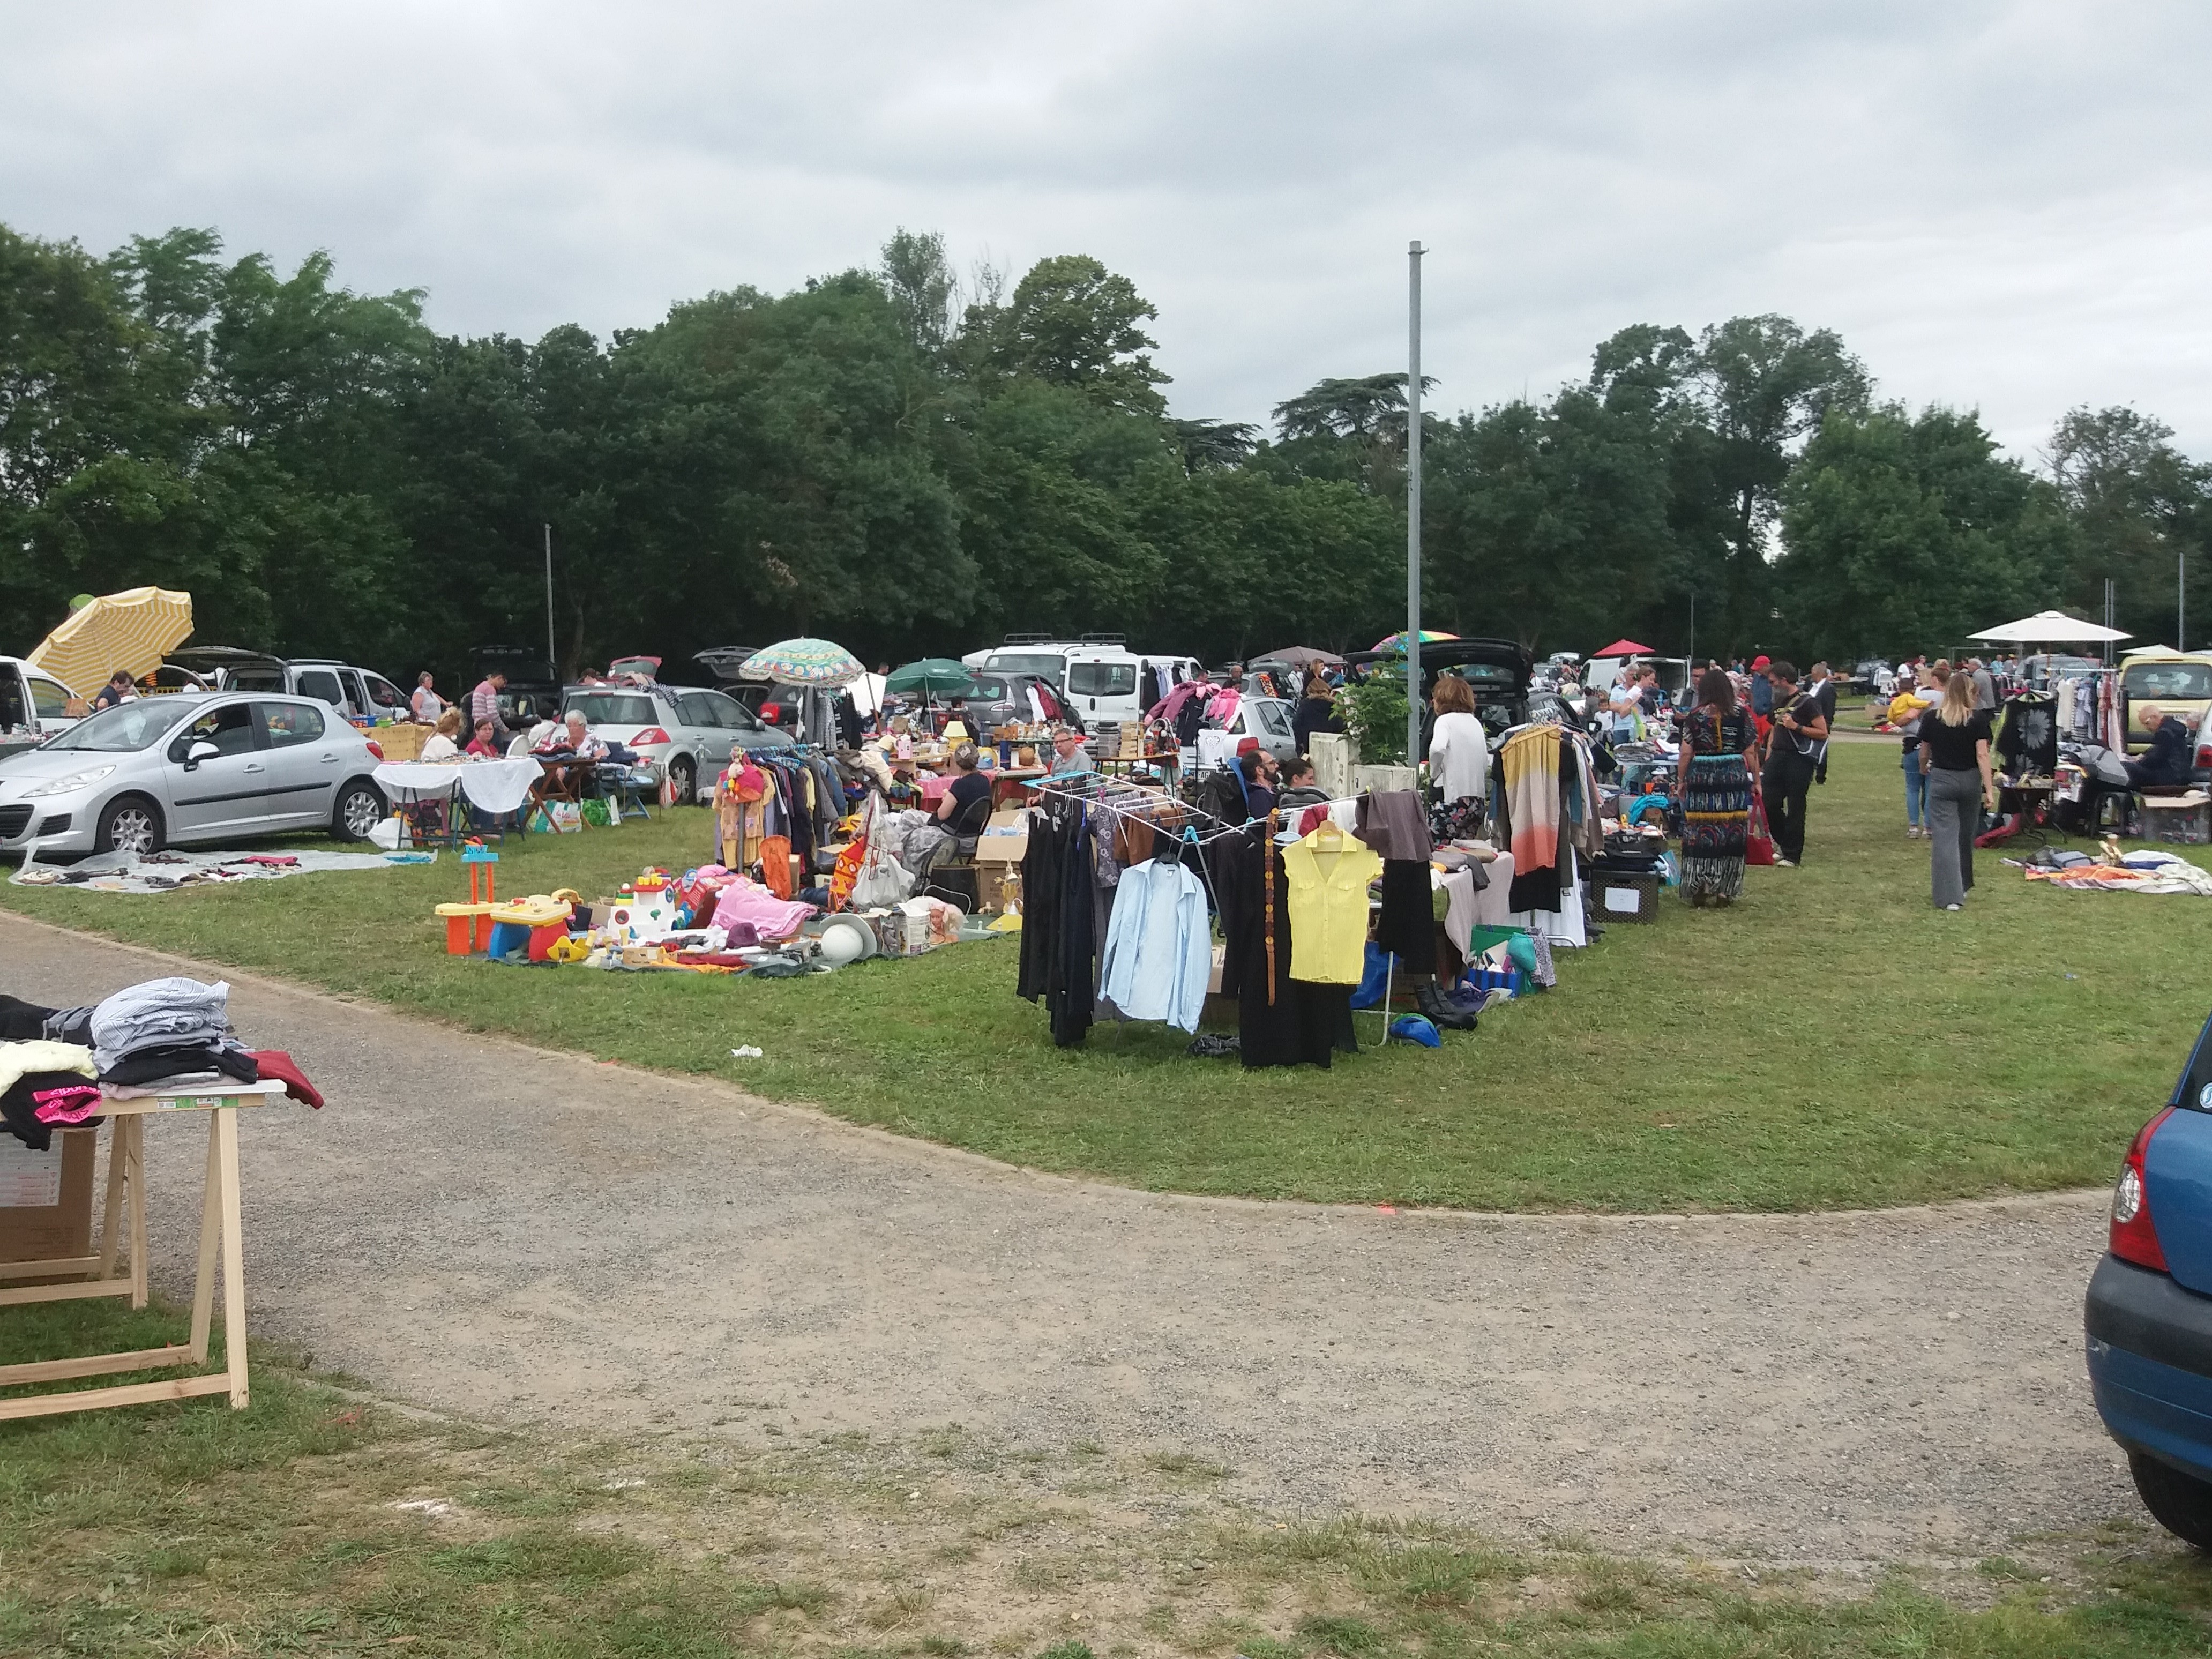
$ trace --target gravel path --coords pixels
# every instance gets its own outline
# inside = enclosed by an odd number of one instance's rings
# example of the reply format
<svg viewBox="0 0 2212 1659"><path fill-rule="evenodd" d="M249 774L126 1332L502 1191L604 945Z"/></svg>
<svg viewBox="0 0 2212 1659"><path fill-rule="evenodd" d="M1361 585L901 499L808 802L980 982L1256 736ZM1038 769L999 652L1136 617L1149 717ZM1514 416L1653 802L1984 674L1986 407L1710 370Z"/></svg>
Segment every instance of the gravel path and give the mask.
<svg viewBox="0 0 2212 1659"><path fill-rule="evenodd" d="M2101 1245L2101 1193L1815 1217L1557 1218L1414 1213L1175 1198L1041 1176L769 1104L707 1081L670 1079L449 1030L375 1008L234 977L234 1018L252 1042L292 1050L333 1102L322 1114L289 1105L249 1117L243 1135L252 1325L399 1396L465 1413L605 1429L906 1431L949 1422L1030 1443L1186 1449L1233 1467L1231 1491L1273 1506L1435 1512L1512 1534L1567 1529L1612 1544L1820 1560L1974 1554L2018 1532L2136 1513L2122 1465L2090 1408L2080 1355L2079 1300ZM0 918L6 991L64 1005L191 963ZM149 1130L157 1285L185 1291L202 1141L182 1125Z"/></svg>

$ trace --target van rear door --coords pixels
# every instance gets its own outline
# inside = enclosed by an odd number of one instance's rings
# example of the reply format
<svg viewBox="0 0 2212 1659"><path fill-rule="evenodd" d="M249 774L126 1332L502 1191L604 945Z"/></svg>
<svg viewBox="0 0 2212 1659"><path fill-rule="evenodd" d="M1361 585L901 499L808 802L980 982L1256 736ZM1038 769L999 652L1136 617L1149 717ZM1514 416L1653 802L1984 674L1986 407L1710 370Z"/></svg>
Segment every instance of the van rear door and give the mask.
<svg viewBox="0 0 2212 1659"><path fill-rule="evenodd" d="M1139 702L1139 659L1124 653L1117 656L1070 659L1067 667L1067 694L1089 723L1131 721L1142 718Z"/></svg>

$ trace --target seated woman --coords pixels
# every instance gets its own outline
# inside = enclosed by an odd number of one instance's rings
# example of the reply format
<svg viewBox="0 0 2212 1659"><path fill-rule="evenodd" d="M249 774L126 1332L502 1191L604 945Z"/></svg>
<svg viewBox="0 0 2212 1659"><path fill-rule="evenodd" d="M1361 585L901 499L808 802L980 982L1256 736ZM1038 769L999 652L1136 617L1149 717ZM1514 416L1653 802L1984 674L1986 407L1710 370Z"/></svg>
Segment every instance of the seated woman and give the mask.
<svg viewBox="0 0 2212 1659"><path fill-rule="evenodd" d="M462 728L463 716L459 708L448 707L437 719L433 733L424 743L418 759L426 763L456 762L461 757L459 739Z"/></svg>

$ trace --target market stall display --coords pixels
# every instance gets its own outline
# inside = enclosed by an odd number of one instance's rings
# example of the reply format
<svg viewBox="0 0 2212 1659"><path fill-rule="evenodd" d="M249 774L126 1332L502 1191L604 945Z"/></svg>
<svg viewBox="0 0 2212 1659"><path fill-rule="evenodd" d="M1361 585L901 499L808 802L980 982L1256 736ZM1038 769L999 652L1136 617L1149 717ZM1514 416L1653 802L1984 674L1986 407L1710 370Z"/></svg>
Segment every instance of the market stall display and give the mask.
<svg viewBox="0 0 2212 1659"><path fill-rule="evenodd" d="M68 1381L134 1370L205 1365L209 1358L218 1266L223 1290L224 1364L221 1370L157 1381L22 1395L0 1400L0 1420L227 1393L234 1409L250 1403L237 1112L288 1097L319 1109L324 1098L285 1052L247 1050L230 1031L227 987L174 976L123 988L93 1007L56 1010L0 997L0 1128L54 1165L57 1200L64 1153L52 1140L110 1129L108 1176L99 1250L0 1261L0 1280L33 1280L0 1285L0 1307L115 1297L140 1310L148 1303L143 1123L148 1117L205 1112L208 1121L198 1256L188 1340L150 1349L63 1357L0 1366L0 1386Z"/></svg>

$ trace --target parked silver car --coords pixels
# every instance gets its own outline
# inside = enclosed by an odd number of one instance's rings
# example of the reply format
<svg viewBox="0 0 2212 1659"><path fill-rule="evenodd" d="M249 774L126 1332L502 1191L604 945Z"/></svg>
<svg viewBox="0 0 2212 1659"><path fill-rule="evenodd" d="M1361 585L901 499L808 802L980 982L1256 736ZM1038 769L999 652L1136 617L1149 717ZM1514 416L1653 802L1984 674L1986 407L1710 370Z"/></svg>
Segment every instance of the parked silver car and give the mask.
<svg viewBox="0 0 2212 1659"><path fill-rule="evenodd" d="M571 685L563 692L562 714L582 712L592 737L626 745L662 776L673 780L678 804L690 805L698 796L702 784L716 777L727 764L732 745L761 750L791 746L790 735L766 724L736 699L720 690L653 684L643 685Z"/></svg>
<svg viewBox="0 0 2212 1659"><path fill-rule="evenodd" d="M343 840L363 840L388 810L371 775L379 760L368 740L319 700L301 696L208 692L142 697L97 712L27 753L0 761L0 850L20 852L35 841L40 854L157 850L165 844L216 843L279 831L325 828Z"/></svg>

